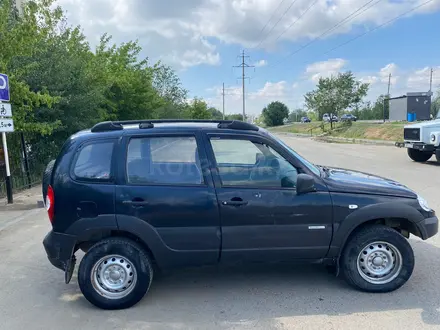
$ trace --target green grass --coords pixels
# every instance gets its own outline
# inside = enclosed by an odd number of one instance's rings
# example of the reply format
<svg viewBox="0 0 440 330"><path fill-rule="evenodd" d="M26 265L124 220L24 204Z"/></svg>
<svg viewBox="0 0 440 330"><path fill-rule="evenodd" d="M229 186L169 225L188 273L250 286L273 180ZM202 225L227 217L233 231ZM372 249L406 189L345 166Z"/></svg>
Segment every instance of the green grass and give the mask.
<svg viewBox="0 0 440 330"><path fill-rule="evenodd" d="M289 125L277 127L270 129L274 132L283 132L298 133L314 135L319 135L325 133L331 136L358 139L388 140L389 141L403 141L403 127L405 123L398 122L388 123L373 123L355 122L350 126L346 126L341 123L336 123L333 130L330 129L330 124L326 123L323 130L320 122L314 122L310 123L296 123Z"/></svg>

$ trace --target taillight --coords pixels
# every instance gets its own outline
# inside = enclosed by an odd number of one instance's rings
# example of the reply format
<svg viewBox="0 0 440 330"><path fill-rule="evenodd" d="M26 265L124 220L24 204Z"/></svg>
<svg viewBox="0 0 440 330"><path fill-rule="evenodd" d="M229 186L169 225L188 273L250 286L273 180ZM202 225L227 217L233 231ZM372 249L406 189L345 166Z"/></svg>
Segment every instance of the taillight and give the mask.
<svg viewBox="0 0 440 330"><path fill-rule="evenodd" d="M54 214L54 208L55 204L54 197L54 193L53 188L49 185L47 190L46 201L46 208L48 213L49 219L51 223L53 222Z"/></svg>

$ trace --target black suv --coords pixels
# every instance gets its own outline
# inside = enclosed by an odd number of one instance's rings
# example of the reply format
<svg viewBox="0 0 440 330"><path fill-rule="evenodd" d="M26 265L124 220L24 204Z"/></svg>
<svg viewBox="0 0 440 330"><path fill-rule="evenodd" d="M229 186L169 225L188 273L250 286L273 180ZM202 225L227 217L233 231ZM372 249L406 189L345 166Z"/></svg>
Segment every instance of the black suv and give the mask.
<svg viewBox="0 0 440 330"><path fill-rule="evenodd" d="M127 308L140 301L150 287L155 269L245 261L255 262L280 261L322 262L345 277L348 283L361 290L372 292L387 292L397 289L410 278L414 265L413 250L406 239L412 234L426 240L438 232L438 219L422 197L397 182L364 173L313 165L280 140L262 128L239 121L210 121L144 120L99 123L90 130L79 132L66 141L57 159L49 164L43 176L43 191L52 229L43 241L50 263L64 271L66 284L70 281L75 265L75 253L80 249L86 252L79 266L78 280L82 293L92 304L105 309Z"/></svg>

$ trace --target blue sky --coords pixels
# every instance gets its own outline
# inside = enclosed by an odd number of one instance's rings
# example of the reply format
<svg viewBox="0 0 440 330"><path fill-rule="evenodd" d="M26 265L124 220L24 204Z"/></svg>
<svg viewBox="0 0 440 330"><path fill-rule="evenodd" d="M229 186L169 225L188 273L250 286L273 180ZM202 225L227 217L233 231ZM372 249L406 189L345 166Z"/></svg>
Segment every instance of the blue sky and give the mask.
<svg viewBox="0 0 440 330"><path fill-rule="evenodd" d="M247 112L257 115L265 105L274 100L284 101L291 109L302 106L304 93L313 89L319 77L349 70L353 71L358 79L372 84L366 100L373 100L381 93L386 93L388 73L392 73L391 95L400 95L410 91L428 91L430 67L434 69L434 87L440 87L440 42L436 41L440 27L440 0L324 0L162 0L115 0L110 3L105 0L59 0L59 4L67 11L70 23L80 24L92 45L104 31L112 34L116 42L138 39L144 50L143 54L153 61L162 60L176 69L191 97L203 97L212 105L221 108L220 88L223 82L227 86L226 113L241 113L241 94L240 69L231 67L239 63L238 55L244 48L249 56L248 63L255 64L257 68L247 70L247 75L253 78L246 85ZM422 4L422 6L408 15L395 21L329 53L329 50ZM347 21L327 35L291 57L285 57L348 16L353 19ZM369 8L355 17L349 16L358 9Z"/></svg>

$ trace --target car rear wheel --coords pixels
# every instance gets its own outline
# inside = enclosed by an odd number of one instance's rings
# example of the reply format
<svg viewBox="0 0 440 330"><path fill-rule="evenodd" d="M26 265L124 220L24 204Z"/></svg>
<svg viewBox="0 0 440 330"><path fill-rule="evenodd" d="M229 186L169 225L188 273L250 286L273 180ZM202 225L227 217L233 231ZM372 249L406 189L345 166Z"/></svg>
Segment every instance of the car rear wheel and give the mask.
<svg viewBox="0 0 440 330"><path fill-rule="evenodd" d="M425 162L429 160L432 156L432 153L430 152L425 152L414 149L409 148L407 149L408 155L413 161L418 162Z"/></svg>
<svg viewBox="0 0 440 330"><path fill-rule="evenodd" d="M375 225L361 229L352 236L347 243L343 251L341 258L341 270L347 282L351 285L360 290L370 292L388 292L396 290L406 283L413 271L414 265L414 256L413 251L409 243L400 233L393 229L382 225Z"/></svg>
<svg viewBox="0 0 440 330"><path fill-rule="evenodd" d="M132 241L124 238L108 238L93 245L82 260L78 272L78 283L83 294L88 301L99 308L112 310L128 308L138 303L149 290L153 276L153 270L152 265L147 253L139 245Z"/></svg>

